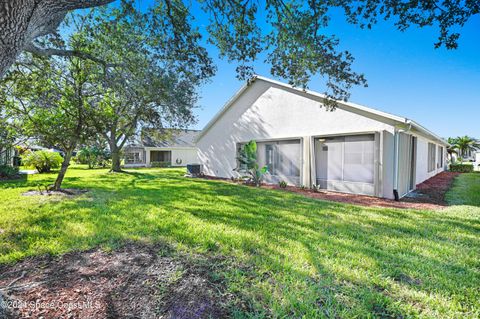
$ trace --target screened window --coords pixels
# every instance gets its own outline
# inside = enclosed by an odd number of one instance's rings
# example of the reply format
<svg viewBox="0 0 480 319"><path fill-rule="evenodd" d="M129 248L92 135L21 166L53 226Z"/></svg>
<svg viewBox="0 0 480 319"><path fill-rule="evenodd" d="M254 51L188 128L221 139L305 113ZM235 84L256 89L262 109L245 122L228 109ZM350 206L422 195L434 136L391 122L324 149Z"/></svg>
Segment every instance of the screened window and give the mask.
<svg viewBox="0 0 480 319"><path fill-rule="evenodd" d="M428 143L428 172L431 172L435 170L436 162L436 148L435 144L431 143Z"/></svg>
<svg viewBox="0 0 480 319"><path fill-rule="evenodd" d="M260 167L267 166L268 168L268 173L265 177L266 182L276 183L279 181L285 181L292 184L299 184L300 180L301 154L301 147L300 140L286 140L282 141L257 142L257 161ZM241 150L244 144L242 143L237 144L237 153ZM237 165L241 165L240 164L237 159ZM240 167L242 169L247 167Z"/></svg>
<svg viewBox="0 0 480 319"><path fill-rule="evenodd" d="M292 141L285 141L263 142L257 143L257 147L259 155L258 158L260 165L266 165L270 174L274 176L285 177L291 176L296 177L300 177L300 141L296 140Z"/></svg>
<svg viewBox="0 0 480 319"><path fill-rule="evenodd" d="M125 164L135 164L142 163L142 159L141 154L140 152L127 152L129 153L125 153Z"/></svg>
<svg viewBox="0 0 480 319"><path fill-rule="evenodd" d="M151 162L155 162L170 163L171 161L171 151L151 151L150 156L150 160Z"/></svg>
<svg viewBox="0 0 480 319"><path fill-rule="evenodd" d="M319 148L317 158L317 178L321 180L328 181L358 182L372 184L374 183L374 135L358 135L356 136L349 136L320 139L317 145Z"/></svg>
<svg viewBox="0 0 480 319"><path fill-rule="evenodd" d="M438 158L437 168L440 168L444 166L444 160L443 147L439 146L438 147L438 152L439 160Z"/></svg>
<svg viewBox="0 0 480 319"><path fill-rule="evenodd" d="M344 152L344 181L356 182L373 183L374 181L374 139L373 134L369 136L349 136L345 137Z"/></svg>

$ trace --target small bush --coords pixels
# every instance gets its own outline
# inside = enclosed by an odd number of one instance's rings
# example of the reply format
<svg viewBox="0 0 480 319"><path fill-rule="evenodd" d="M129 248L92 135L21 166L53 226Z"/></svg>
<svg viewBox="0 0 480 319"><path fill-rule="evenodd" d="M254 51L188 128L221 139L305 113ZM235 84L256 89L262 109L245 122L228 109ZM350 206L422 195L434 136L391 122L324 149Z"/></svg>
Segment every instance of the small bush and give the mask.
<svg viewBox="0 0 480 319"><path fill-rule="evenodd" d="M159 168L158 167L162 168L171 167L171 163L169 162L153 161L155 162L151 162L151 167L155 167Z"/></svg>
<svg viewBox="0 0 480 319"><path fill-rule="evenodd" d="M55 152L40 150L42 151L30 152L26 156L22 158L22 161L25 166L34 167L40 173L50 172L52 168L53 169L59 167L63 160L62 156L59 153Z"/></svg>
<svg viewBox="0 0 480 319"><path fill-rule="evenodd" d="M4 165L0 165L0 178L11 178L17 176L19 171L18 168L19 167L15 167Z"/></svg>
<svg viewBox="0 0 480 319"><path fill-rule="evenodd" d="M473 172L473 165L471 164L451 164L450 167L450 171L453 172L465 173L469 173Z"/></svg>
<svg viewBox="0 0 480 319"><path fill-rule="evenodd" d="M284 181L280 181L279 183L279 187L282 188L286 188L287 187L287 183Z"/></svg>
<svg viewBox="0 0 480 319"><path fill-rule="evenodd" d="M78 152L76 157L75 157L74 161L79 164L87 164L89 169L97 167L105 167L111 164L111 154L107 151L103 149L93 146L91 147L84 147Z"/></svg>

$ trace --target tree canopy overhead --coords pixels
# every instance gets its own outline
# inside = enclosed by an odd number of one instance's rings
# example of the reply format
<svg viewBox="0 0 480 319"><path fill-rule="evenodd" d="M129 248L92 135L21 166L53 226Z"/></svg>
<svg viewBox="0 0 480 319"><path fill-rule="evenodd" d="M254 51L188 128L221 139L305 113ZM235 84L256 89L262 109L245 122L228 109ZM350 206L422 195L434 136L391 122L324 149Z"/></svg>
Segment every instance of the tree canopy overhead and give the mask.
<svg viewBox="0 0 480 319"><path fill-rule="evenodd" d="M329 23L331 8L339 8L344 11L347 21L368 29L380 19L392 19L398 29L404 30L411 26L436 26L440 30L435 47L457 48L461 27L474 15L480 12L480 1L466 0L390 0L336 0L196 0L198 4L209 17L208 32L208 41L218 47L222 56L238 64L238 76L244 80L254 73L253 64L263 53L271 67L271 75L288 79L292 85L304 87L313 76L320 75L326 79L328 96L337 99L348 99L351 85L365 85L366 81L363 75L355 72L352 67L353 55L338 49L339 39L324 32ZM0 73L2 77L18 55L25 50L42 55L75 55L98 60L95 54L88 56L81 52L41 46L36 39L54 32L69 10L103 5L115 1L111 0L7 0L0 3ZM170 45L174 45L194 33L198 41L191 42L192 46L185 50L185 60L190 58L189 52L204 49L190 0L155 0L149 10L158 16L148 24L145 30L172 37ZM126 14L139 14L134 0L121 0L121 6Z"/></svg>

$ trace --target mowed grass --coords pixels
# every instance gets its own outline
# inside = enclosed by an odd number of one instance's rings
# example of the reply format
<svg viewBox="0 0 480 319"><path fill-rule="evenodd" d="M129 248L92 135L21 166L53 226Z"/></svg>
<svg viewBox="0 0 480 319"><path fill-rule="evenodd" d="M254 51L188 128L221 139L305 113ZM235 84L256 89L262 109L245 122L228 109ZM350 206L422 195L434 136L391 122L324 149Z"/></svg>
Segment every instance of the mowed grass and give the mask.
<svg viewBox="0 0 480 319"><path fill-rule="evenodd" d="M292 193L241 186L224 182L184 178L182 169L152 169L132 170L127 174L111 174L106 171L75 168L68 171L64 187L88 188L91 192L73 199L62 199L38 196L21 196L24 191L52 182L54 174L29 176L27 180L0 182L0 263L11 263L26 257L42 254L59 254L78 249L86 249L97 246L113 249L128 240L165 241L183 252L228 256L233 263L218 275L224 278L228 292L234 296L232 315L237 317L314 318L480 318L480 174L462 174L447 197L453 206L441 211L424 211L370 208L313 200Z"/></svg>

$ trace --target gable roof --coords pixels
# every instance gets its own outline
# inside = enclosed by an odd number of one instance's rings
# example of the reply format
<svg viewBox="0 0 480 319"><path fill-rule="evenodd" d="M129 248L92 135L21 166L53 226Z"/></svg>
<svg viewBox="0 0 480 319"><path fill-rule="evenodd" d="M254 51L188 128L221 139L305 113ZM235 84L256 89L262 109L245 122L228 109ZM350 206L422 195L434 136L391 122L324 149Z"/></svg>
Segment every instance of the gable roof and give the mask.
<svg viewBox="0 0 480 319"><path fill-rule="evenodd" d="M297 88L285 83L261 76L256 75L247 81L207 124L201 132L197 135L196 141L200 140L204 135L223 115L246 90L257 80L264 81L296 92L299 94L303 94L315 99L325 100L328 96L314 91ZM352 109L364 112L373 115L382 119L397 122L395 123L413 128L419 131L444 145L449 145L446 141L434 133L430 131L418 123L410 119L385 112L350 102L338 101L337 102L338 107L347 110Z"/></svg>
<svg viewBox="0 0 480 319"><path fill-rule="evenodd" d="M140 137L126 146L129 147L153 147L166 148L195 147L195 141L200 131L198 130L165 129L163 130L145 129L140 133Z"/></svg>

